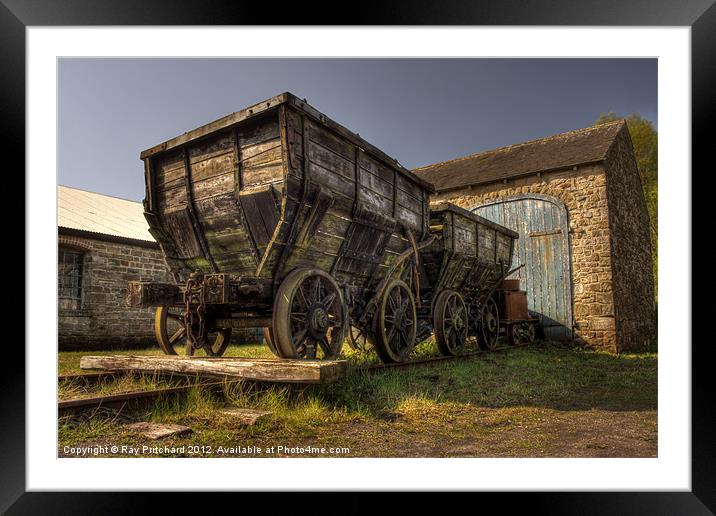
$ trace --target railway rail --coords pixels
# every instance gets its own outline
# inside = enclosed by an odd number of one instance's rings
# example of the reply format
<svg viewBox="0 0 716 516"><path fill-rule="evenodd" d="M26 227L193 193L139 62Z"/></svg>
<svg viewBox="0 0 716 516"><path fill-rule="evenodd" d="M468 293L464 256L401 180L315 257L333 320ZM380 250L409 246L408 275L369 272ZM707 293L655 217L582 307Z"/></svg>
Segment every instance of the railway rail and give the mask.
<svg viewBox="0 0 716 516"><path fill-rule="evenodd" d="M58 417L66 416L87 410L110 409L121 411L131 408L136 408L157 399L162 398L174 397L184 395L197 386L197 384L157 389L136 391L91 397L71 399L58 401ZM216 382L200 384L203 388L215 388L217 389L225 383L220 381L214 381Z"/></svg>
<svg viewBox="0 0 716 516"><path fill-rule="evenodd" d="M114 372L99 372L95 373L90 373L72 374L58 375L58 383L83 383L87 385L100 383L101 381L118 376L118 373Z"/></svg>
<svg viewBox="0 0 716 516"><path fill-rule="evenodd" d="M159 398L167 398L185 395L193 388L200 386L218 391L228 382L224 380L214 380L198 384L194 383L180 386L88 397L58 401L58 416L62 417L85 411L105 408L119 411L139 407ZM384 363L367 366L357 367L353 371L364 371L370 373L378 373L398 369L405 369L470 358L490 353L511 350L528 346L528 344L519 344L499 347L489 350L479 350L455 356L439 356L427 357L406 362ZM57 381L85 381L98 383L105 379L119 376L125 373L115 372L95 373L59 376ZM188 376L174 375L188 381ZM240 379L230 383L241 383Z"/></svg>

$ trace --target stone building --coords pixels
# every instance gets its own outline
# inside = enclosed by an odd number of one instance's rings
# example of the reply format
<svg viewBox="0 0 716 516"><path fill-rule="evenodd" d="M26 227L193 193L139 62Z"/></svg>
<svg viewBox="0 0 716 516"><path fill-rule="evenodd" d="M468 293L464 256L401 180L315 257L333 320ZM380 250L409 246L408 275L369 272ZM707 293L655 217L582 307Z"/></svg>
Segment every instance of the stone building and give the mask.
<svg viewBox="0 0 716 516"><path fill-rule="evenodd" d="M435 184L438 191L437 200L447 200L518 231L520 235L513 265L524 265L516 274L528 295L529 309L542 319L546 337L573 340L591 347L617 352L644 348L656 344L656 312L652 271L648 214L628 129L622 120L467 156L421 168L414 171Z"/></svg>
<svg viewBox="0 0 716 516"><path fill-rule="evenodd" d="M144 217L142 203L58 185L58 340L60 349L113 349L127 347L149 347L157 345L154 334L154 309L130 309L125 306L128 280L174 282L158 245L148 231L148 225ZM232 343L254 343L263 341L262 329L247 329L232 331Z"/></svg>
<svg viewBox="0 0 716 516"><path fill-rule="evenodd" d="M158 245L149 234L141 203L71 188L58 186L58 336L60 349L80 348L115 348L127 346L155 345L152 309L127 309L124 304L127 282L136 279L160 281L172 281Z"/></svg>

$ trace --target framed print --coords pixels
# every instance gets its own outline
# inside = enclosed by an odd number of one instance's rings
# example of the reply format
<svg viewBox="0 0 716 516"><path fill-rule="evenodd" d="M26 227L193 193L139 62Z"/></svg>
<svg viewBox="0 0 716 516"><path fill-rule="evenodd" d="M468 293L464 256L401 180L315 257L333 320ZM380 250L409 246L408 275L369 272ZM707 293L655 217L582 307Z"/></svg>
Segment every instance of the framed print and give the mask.
<svg viewBox="0 0 716 516"><path fill-rule="evenodd" d="M67 491L531 491L522 498L542 512L665 512L707 514L714 508L712 420L707 404L704 347L692 346L691 263L691 173L706 156L705 127L712 118L715 7L707 1L645 8L635 3L550 7L451 3L438 13L422 8L387 10L384 3L348 26L277 13L268 26L244 25L258 16L259 6L151 2L144 11L113 3L63 7L7 1L1 8L5 67L3 109L12 155L23 156L27 209L25 352L13 355L4 395L2 509L11 514L37 511L51 503L67 513L108 503L119 513L133 504L122 494L71 494Z"/></svg>

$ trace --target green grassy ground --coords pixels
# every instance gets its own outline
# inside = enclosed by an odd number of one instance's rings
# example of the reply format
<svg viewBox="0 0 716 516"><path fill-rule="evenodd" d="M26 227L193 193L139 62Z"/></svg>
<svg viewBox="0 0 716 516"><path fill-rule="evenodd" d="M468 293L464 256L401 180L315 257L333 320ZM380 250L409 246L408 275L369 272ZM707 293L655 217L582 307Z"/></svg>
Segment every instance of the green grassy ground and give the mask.
<svg viewBox="0 0 716 516"><path fill-rule="evenodd" d="M224 446L239 443L267 447L277 442L349 447L349 456L654 456L656 452L657 354L613 355L568 347L546 342L534 346L409 369L391 370L375 374L358 370L356 366L376 360L371 356L349 355L352 370L343 382L322 386L277 386L258 388L249 384L227 386L225 396L232 405L273 411L270 417L253 427L244 427L217 412L227 401L198 386L185 399L161 400L135 419L184 424L195 430L190 436L169 440L162 444ZM123 428L124 416L96 414L83 420L67 419L59 421L60 455L65 445L112 444L139 445L145 441ZM140 376L119 385L106 384L95 389L112 392L153 387L161 380ZM60 372L76 373L80 356L95 352L60 353ZM240 346L229 350L232 355L267 356L264 347ZM415 352L420 355L434 354L434 346L427 342ZM60 397L74 397L77 393L60 388ZM218 456L213 451L204 456Z"/></svg>

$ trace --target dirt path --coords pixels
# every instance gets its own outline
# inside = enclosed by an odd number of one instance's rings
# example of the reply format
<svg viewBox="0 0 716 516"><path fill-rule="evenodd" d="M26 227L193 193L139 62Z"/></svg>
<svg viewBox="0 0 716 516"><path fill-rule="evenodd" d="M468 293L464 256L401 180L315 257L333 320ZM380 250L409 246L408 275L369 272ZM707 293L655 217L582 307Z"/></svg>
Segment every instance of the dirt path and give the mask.
<svg viewBox="0 0 716 516"><path fill-rule="evenodd" d="M167 446L211 445L214 450L209 454L178 454L182 456L245 457L264 457L293 456L297 457L338 456L330 453L266 452L271 446L282 445L286 448L312 446L326 449L344 447L351 451L337 454L342 457L639 457L657 457L657 411L608 411L604 410L568 411L530 407L492 409L479 407L452 406L447 404L383 414L377 419L322 425L309 435L298 436L265 434L251 438L242 433L224 435L220 441L200 430L185 438L151 441L124 434L84 442L78 446L110 446L116 444ZM263 453L216 453L219 445L226 447L237 446L259 446ZM72 456L60 448L59 456ZM110 454L101 454L97 456L117 456Z"/></svg>

